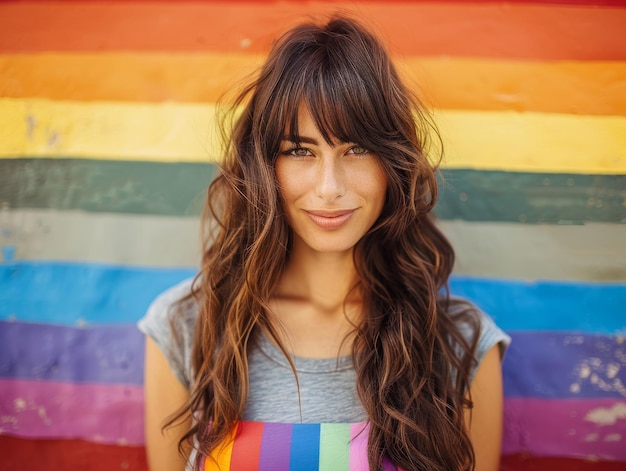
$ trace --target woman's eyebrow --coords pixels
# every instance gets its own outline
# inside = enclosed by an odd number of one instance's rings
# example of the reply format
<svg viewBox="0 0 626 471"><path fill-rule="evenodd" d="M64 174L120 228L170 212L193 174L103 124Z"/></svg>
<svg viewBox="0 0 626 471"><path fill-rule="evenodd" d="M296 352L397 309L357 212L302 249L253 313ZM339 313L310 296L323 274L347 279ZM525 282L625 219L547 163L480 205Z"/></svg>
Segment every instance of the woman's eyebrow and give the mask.
<svg viewBox="0 0 626 471"><path fill-rule="evenodd" d="M293 139L292 136L285 135L281 140L296 143L303 143L315 145L319 145L318 141L315 139L311 137L303 136L302 135L298 136L298 140Z"/></svg>

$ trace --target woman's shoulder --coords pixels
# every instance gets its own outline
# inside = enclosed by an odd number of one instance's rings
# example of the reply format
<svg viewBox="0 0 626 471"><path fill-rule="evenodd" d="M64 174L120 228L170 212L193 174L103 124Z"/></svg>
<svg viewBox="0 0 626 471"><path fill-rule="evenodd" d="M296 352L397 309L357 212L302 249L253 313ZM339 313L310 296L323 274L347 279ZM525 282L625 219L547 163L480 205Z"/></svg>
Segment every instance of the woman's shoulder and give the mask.
<svg viewBox="0 0 626 471"><path fill-rule="evenodd" d="M497 344L502 359L511 341L511 337L502 329L498 326L491 316L469 300L451 295L447 314L457 320L456 324L464 338L471 344L476 340L475 358L476 362L472 374L472 378L480 365L485 355Z"/></svg>
<svg viewBox="0 0 626 471"><path fill-rule="evenodd" d="M183 385L190 387L192 375L191 366L191 353L195 327L199 313L199 306L195 299L191 296L193 279L187 279L161 293L152 301L145 314L137 323L138 329L151 338L157 345L166 357L176 375Z"/></svg>

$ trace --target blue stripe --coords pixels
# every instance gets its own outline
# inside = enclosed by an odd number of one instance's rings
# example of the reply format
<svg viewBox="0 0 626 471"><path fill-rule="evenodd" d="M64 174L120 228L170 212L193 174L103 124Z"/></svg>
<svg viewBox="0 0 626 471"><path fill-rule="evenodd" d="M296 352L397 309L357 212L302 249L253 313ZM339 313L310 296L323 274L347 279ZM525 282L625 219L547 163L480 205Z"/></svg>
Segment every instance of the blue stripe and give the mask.
<svg viewBox="0 0 626 471"><path fill-rule="evenodd" d="M505 394L506 398L523 397L558 399L601 399L608 398L623 399L626 394L626 345L620 336L589 335L548 332L511 332L512 342L507 351L503 365L503 373Z"/></svg>
<svg viewBox="0 0 626 471"><path fill-rule="evenodd" d="M626 284L612 283L591 283L544 281L529 282L455 276L450 279L450 291L474 302L492 317L501 328L508 331L559 331L610 334L626 333Z"/></svg>
<svg viewBox="0 0 626 471"><path fill-rule="evenodd" d="M0 322L0 377L80 383L107 383L141 385L143 381L144 335L133 325L116 325L79 328L46 324L38 324L15 322Z"/></svg>
<svg viewBox="0 0 626 471"><path fill-rule="evenodd" d="M319 467L320 437L320 424L294 424L292 431L292 436L290 456L291 455L289 471L318 471Z"/></svg>
<svg viewBox="0 0 626 471"><path fill-rule="evenodd" d="M151 301L161 292L182 280L193 276L195 272L189 269L167 269L109 266L96 264L77 264L50 262L20 262L11 264L0 264L0 320L13 319L21 321L74 325L95 324L110 324L135 322L143 316Z"/></svg>
<svg viewBox="0 0 626 471"><path fill-rule="evenodd" d="M13 320L73 325L80 324L110 324L135 322L144 314L151 301L163 290L196 273L191 269L168 269L125 267L85 264L19 262L0 265L0 320ZM472 300L493 317L502 328L508 331L540 330L551 331L578 331L588 333L615 334L625 330L624 307L626 303L626 284L571 283L546 281L532 283L464 277L452 277L451 291Z"/></svg>

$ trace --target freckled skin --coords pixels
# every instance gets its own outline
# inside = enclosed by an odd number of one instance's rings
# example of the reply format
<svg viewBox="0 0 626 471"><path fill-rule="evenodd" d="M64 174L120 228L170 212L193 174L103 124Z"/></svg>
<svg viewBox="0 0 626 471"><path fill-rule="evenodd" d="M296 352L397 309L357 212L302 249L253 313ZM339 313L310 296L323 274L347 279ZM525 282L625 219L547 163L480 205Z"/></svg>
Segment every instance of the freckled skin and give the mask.
<svg viewBox="0 0 626 471"><path fill-rule="evenodd" d="M297 149L294 143L286 140L282 142L275 167L286 217L295 235L295 247L304 246L318 252L341 252L350 251L372 226L382 211L386 194L386 179L378 157L355 143L343 143L339 142L329 145L316 127L312 118L306 108L301 108L299 115L299 133L303 141Z"/></svg>

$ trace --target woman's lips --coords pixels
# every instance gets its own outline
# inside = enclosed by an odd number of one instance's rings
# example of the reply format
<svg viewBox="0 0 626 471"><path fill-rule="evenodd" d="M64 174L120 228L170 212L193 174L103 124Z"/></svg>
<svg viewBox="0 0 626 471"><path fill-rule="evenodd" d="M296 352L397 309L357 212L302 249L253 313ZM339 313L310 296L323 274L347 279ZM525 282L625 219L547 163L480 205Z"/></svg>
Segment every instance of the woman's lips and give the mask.
<svg viewBox="0 0 626 471"><path fill-rule="evenodd" d="M321 210L305 210L305 212L313 222L321 228L330 230L339 228L345 224L351 217L356 210L325 211Z"/></svg>

